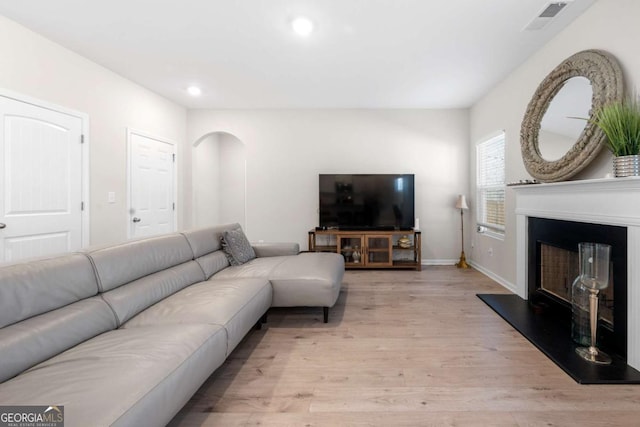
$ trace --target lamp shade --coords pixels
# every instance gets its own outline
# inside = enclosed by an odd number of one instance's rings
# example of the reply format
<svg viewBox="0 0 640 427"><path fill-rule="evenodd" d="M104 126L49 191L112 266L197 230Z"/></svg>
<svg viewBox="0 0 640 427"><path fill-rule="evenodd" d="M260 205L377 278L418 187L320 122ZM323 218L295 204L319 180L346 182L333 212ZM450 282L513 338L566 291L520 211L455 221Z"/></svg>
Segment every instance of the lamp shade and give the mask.
<svg viewBox="0 0 640 427"><path fill-rule="evenodd" d="M465 210L469 209L469 208L466 202L466 198L465 195L458 195L458 197L455 206L456 209L461 209Z"/></svg>

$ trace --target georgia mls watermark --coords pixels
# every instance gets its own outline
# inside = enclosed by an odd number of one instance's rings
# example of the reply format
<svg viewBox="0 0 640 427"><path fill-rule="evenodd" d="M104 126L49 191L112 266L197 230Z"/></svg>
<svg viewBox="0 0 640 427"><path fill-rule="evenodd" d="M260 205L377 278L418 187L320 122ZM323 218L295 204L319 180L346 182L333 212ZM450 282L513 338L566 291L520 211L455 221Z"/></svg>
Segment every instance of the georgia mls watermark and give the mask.
<svg viewBox="0 0 640 427"><path fill-rule="evenodd" d="M16 406L4 406L0 405L0 427L64 427L64 406L48 406L44 405Z"/></svg>

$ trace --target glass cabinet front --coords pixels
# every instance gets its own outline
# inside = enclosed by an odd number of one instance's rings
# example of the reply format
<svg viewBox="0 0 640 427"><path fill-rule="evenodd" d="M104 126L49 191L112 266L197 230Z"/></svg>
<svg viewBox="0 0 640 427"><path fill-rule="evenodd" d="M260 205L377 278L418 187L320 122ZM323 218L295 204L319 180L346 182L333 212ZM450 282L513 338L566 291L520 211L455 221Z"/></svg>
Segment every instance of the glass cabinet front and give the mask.
<svg viewBox="0 0 640 427"><path fill-rule="evenodd" d="M367 265L372 266L387 266L392 265L392 253L391 248L392 244L392 240L391 236L380 236L372 235L370 236L366 236L367 257Z"/></svg>
<svg viewBox="0 0 640 427"><path fill-rule="evenodd" d="M363 264L365 261L363 257L363 236L341 236L338 238L339 252L343 255L346 264L352 265L356 265Z"/></svg>

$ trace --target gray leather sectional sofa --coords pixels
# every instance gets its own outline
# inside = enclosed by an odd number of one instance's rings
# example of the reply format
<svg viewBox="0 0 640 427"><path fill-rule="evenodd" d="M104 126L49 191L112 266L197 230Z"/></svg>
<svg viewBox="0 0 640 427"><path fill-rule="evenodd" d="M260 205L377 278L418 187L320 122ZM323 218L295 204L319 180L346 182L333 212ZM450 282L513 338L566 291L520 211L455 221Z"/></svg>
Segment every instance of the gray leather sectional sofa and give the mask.
<svg viewBox="0 0 640 427"><path fill-rule="evenodd" d="M223 362L248 332L263 319L269 307L306 306L325 306L325 317L337 300L344 271L343 258L336 254L320 253L299 253L297 244L255 245L256 258L240 266L231 266L221 248L220 238L222 231L239 228L238 223L150 238L87 251L8 265L0 269L0 405L64 405L65 426L152 426L167 424L202 384Z"/></svg>

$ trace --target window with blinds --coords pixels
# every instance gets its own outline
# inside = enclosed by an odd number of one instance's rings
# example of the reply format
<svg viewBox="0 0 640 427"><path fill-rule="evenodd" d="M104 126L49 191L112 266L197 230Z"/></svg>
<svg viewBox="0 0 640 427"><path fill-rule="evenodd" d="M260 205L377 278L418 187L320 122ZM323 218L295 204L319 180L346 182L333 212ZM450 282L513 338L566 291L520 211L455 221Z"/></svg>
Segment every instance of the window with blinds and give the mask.
<svg viewBox="0 0 640 427"><path fill-rule="evenodd" d="M477 166L477 224L483 227L489 231L499 235L504 235L505 225L505 134L503 132L498 135L478 144L476 156Z"/></svg>

